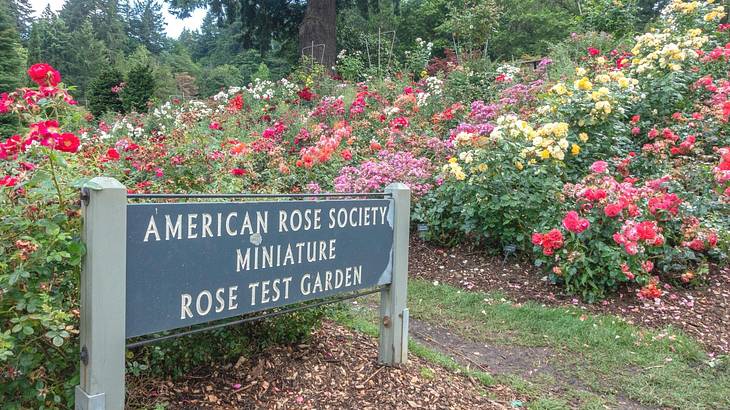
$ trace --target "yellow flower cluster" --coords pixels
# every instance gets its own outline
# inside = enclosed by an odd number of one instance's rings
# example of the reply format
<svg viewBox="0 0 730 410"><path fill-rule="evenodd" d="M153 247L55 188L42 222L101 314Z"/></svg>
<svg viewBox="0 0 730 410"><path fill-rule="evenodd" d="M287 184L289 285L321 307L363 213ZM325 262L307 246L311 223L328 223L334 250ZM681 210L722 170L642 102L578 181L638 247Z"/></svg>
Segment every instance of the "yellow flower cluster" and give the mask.
<svg viewBox="0 0 730 410"><path fill-rule="evenodd" d="M467 177L463 169L459 163L456 157L451 157L448 161L442 168L442 170L445 174L454 176L458 180L462 181Z"/></svg>
<svg viewBox="0 0 730 410"><path fill-rule="evenodd" d="M701 35L701 30L697 29L690 30L682 35L677 36L668 29L661 32L650 32L636 38L637 41L632 51L635 57L631 62L636 73L640 74L657 69L667 69L671 71L680 71L683 67L682 63L688 59L695 59L699 56L695 50L699 49L708 41L708 37Z"/></svg>
<svg viewBox="0 0 730 410"><path fill-rule="evenodd" d="M671 23L675 21L676 19L675 15L691 15L697 13L703 13L703 20L706 22L716 22L722 19L725 15L725 11L723 6L712 7L716 0L698 1L690 1L674 0L669 4L667 5L663 11L665 18Z"/></svg>
<svg viewBox="0 0 730 410"><path fill-rule="evenodd" d="M571 145L567 139L569 128L569 124L562 122L553 122L545 124L537 130L536 135L532 140L532 147L529 147L522 152L525 156L533 154L544 160L551 158L564 161L565 153ZM574 144L578 148L574 148L573 152L578 151L574 154L575 156L581 148Z"/></svg>
<svg viewBox="0 0 730 410"><path fill-rule="evenodd" d="M531 140L537 135L536 132L530 124L525 121L520 119L515 114L509 114L498 118L496 122L496 126L490 135L491 138L497 140L507 138L514 140L524 139Z"/></svg>

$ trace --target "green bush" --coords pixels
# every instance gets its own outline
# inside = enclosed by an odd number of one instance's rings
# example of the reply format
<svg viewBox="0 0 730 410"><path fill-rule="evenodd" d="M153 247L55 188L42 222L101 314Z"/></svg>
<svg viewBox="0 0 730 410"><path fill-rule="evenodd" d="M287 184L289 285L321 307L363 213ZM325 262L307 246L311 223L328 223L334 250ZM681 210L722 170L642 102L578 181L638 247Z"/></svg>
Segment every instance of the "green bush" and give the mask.
<svg viewBox="0 0 730 410"><path fill-rule="evenodd" d="M126 86L124 88L121 95L125 110L129 112L133 111L142 112L146 112L148 108L147 104L155 93L156 87L156 81L152 70L147 64L140 64L132 67L127 76Z"/></svg>
<svg viewBox="0 0 730 410"><path fill-rule="evenodd" d="M109 112L119 113L124 111L124 105L120 96L124 81L123 77L120 71L112 67L101 72L99 76L91 81L87 95L88 109L96 116Z"/></svg>

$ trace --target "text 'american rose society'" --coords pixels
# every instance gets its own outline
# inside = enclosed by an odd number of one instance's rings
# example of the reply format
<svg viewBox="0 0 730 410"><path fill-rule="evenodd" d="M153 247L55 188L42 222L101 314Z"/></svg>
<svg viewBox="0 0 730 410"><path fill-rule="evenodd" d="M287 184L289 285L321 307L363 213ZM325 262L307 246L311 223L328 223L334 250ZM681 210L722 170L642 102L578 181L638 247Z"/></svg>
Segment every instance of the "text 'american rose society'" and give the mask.
<svg viewBox="0 0 730 410"><path fill-rule="evenodd" d="M150 216L142 241L147 243L166 241L202 241L215 238L241 238L241 245L231 256L231 275L241 275L266 269L279 269L286 272L264 280L242 282L233 276L230 286L207 289L191 289L180 294L180 319L184 320L238 309L240 304L248 304L253 308L288 300L295 293L299 296L310 296L334 290L342 291L359 286L362 282L363 265L351 266L338 266L337 257L338 245L336 237L338 230L373 227L388 224L388 205L332 208L284 209L270 212L266 210L249 212L237 211L202 213L154 214ZM311 240L296 240L284 243L266 244L267 234L274 230L282 235L305 232L326 232L330 238Z"/></svg>

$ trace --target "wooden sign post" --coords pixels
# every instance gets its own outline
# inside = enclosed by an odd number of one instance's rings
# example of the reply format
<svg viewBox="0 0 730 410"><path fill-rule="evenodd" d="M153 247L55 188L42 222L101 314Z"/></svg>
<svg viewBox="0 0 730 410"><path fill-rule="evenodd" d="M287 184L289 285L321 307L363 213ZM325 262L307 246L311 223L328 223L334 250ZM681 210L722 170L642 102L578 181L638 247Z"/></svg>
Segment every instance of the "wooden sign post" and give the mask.
<svg viewBox="0 0 730 410"><path fill-rule="evenodd" d="M406 307L410 208L410 191L404 184L391 184L382 194L206 195L127 195L125 187L113 178L95 178L83 190L84 237L87 253L81 279L81 382L76 391L76 409L123 409L125 393L124 382L125 350L129 339L264 311L271 312L288 305L349 294L381 291L379 362L391 365L407 362L408 312ZM290 199L277 201L223 202L129 203L130 200L162 198L246 198L269 199L274 197Z"/></svg>

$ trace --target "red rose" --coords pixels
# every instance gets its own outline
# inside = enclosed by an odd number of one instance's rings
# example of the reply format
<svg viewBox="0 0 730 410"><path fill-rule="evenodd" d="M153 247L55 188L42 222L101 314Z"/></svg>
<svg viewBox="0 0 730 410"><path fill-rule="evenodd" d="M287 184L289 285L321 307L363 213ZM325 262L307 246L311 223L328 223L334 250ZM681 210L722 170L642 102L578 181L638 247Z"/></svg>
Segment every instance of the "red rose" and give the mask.
<svg viewBox="0 0 730 410"><path fill-rule="evenodd" d="M570 231L576 233L580 233L586 230L590 226L590 222L586 219L580 217L576 211L571 211L566 214L562 222L565 228Z"/></svg>
<svg viewBox="0 0 730 410"><path fill-rule="evenodd" d="M114 160L118 160L120 159L120 155L116 149L114 148L108 148L106 156L110 159Z"/></svg>
<svg viewBox="0 0 730 410"><path fill-rule="evenodd" d="M620 204L612 203L607 205L604 209L604 211L605 215L611 218L615 217L620 214L623 208Z"/></svg>
<svg viewBox="0 0 730 410"><path fill-rule="evenodd" d="M654 222L650 221L645 221L640 223L636 226L636 230L638 235L640 239L647 241L653 241L656 237L657 233L656 230L657 228Z"/></svg>
<svg viewBox="0 0 730 410"><path fill-rule="evenodd" d="M352 159L352 154L349 149L348 151L347 149L341 152L341 155L344 160L348 160L348 161Z"/></svg>
<svg viewBox="0 0 730 410"><path fill-rule="evenodd" d="M246 174L246 171L243 169L237 168L235 168L230 171L232 175L237 176L242 176Z"/></svg>
<svg viewBox="0 0 730 410"><path fill-rule="evenodd" d="M600 54L600 50L597 49L593 47L589 47L587 50L589 54L589 55L594 57Z"/></svg>
<svg viewBox="0 0 730 410"><path fill-rule="evenodd" d="M18 182L19 181L17 177L7 175L1 178L0 179L0 187L4 186L5 187L14 187Z"/></svg>
<svg viewBox="0 0 730 410"><path fill-rule="evenodd" d="M310 87L306 87L304 88L298 92L298 96L303 100L307 101L311 101L314 97L314 95L309 88Z"/></svg>
<svg viewBox="0 0 730 410"><path fill-rule="evenodd" d="M78 137L71 133L63 133L56 138L56 143L55 148L60 151L67 152L75 152L79 149L80 141Z"/></svg>
<svg viewBox="0 0 730 410"><path fill-rule="evenodd" d="M61 78L60 73L48 64L44 63L39 63L31 66L28 70L28 74L32 81L41 86L50 86L52 87L57 85L61 82Z"/></svg>

